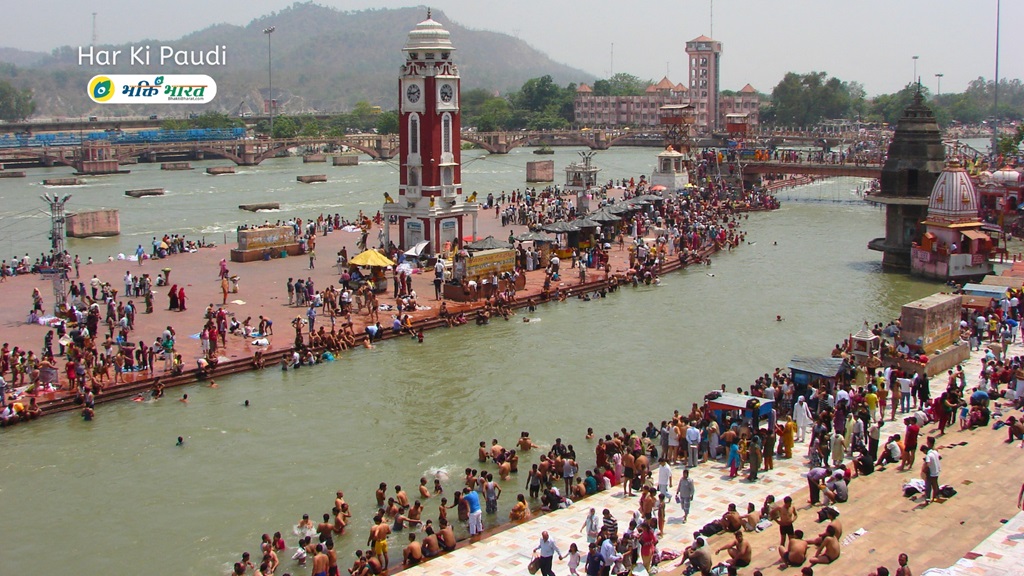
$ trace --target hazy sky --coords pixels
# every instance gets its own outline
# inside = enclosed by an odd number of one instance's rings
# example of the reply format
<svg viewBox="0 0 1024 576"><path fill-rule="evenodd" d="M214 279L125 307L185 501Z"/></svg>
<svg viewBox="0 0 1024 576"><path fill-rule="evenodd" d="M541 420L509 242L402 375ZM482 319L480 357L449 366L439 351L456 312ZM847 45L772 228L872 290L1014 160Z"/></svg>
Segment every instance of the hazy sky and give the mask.
<svg viewBox="0 0 1024 576"><path fill-rule="evenodd" d="M723 43L722 89L740 89L746 82L768 93L787 71L825 71L844 80L861 82L870 95L898 90L913 79L916 54L918 76L934 93L937 73L942 73L942 92L962 91L972 78L994 76L996 0L714 0L713 32L710 15L712 0L649 0L645 1L575 0L435 0L430 5L464 26L513 34L557 60L606 78L610 70L658 80L667 73L673 82L685 81L686 60L682 43L704 33ZM170 40L216 23L246 24L255 18L291 5L282 0L50 0L43 2L8 2L0 25L0 45L29 50L48 51L59 45L88 45L91 34L91 13L96 11L99 43L128 43L142 39ZM1024 34L1018 33L1024 20L1024 0L1002 0L1001 78L1024 78ZM317 3L345 10L415 6L414 0L321 0Z"/></svg>

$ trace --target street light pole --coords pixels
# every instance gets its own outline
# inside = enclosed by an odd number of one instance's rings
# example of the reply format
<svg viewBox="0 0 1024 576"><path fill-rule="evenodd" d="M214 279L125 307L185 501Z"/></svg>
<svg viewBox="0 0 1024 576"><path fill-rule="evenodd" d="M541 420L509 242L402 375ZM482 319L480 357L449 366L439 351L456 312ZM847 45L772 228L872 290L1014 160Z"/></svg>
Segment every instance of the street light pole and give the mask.
<svg viewBox="0 0 1024 576"><path fill-rule="evenodd" d="M999 129L998 106L999 70L999 54L1000 32L1000 19L1001 1L997 0L995 46L995 74L993 90L994 95L993 112L993 133L990 153L992 158L996 158L999 148Z"/></svg>
<svg viewBox="0 0 1024 576"><path fill-rule="evenodd" d="M272 44L271 39L272 33L276 30L276 26L271 26L264 29L263 32L268 38L268 94L270 121L270 138L274 137L273 127L274 119L274 102L272 88Z"/></svg>
<svg viewBox="0 0 1024 576"><path fill-rule="evenodd" d="M915 55L913 57L912 55L913 63L913 70L914 70L913 74L912 83L917 83L918 81L917 70L917 62L919 58L919 56Z"/></svg>
<svg viewBox="0 0 1024 576"><path fill-rule="evenodd" d="M936 73L935 76L937 79L937 92L936 97L941 96L941 78L945 75L942 73Z"/></svg>

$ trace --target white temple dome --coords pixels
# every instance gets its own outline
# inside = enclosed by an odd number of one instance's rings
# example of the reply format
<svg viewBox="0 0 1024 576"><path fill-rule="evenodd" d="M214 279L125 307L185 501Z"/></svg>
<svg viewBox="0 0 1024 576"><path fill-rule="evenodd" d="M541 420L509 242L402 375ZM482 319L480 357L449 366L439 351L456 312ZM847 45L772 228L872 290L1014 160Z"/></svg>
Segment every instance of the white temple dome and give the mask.
<svg viewBox="0 0 1024 576"><path fill-rule="evenodd" d="M928 211L928 220L952 222L977 221L979 213L979 202L978 195L967 172L957 160L951 160L940 175L934 186L929 200Z"/></svg>
<svg viewBox="0 0 1024 576"><path fill-rule="evenodd" d="M438 22L432 19L429 10L427 19L417 24L416 28L409 32L407 42L403 50L407 52L414 51L427 51L450 52L455 50L450 39L450 33Z"/></svg>
<svg viewBox="0 0 1024 576"><path fill-rule="evenodd" d="M1021 179L1021 173L1007 166L1006 166L992 174L991 179L995 182L1006 185L1015 185L1019 183Z"/></svg>

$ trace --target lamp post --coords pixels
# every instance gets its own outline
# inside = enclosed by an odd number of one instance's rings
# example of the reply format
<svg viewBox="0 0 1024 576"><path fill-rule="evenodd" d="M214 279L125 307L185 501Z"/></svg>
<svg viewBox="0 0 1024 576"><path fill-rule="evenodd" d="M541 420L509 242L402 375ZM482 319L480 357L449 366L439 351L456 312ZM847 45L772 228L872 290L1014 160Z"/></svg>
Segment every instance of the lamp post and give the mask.
<svg viewBox="0 0 1024 576"><path fill-rule="evenodd" d="M994 159L998 153L999 147L999 128L998 105L999 71L1000 18L1001 1L997 0L996 4L995 41L995 73L993 89L994 100L993 105L993 133L991 145L990 156Z"/></svg>
<svg viewBox="0 0 1024 576"><path fill-rule="evenodd" d="M941 96L941 80L944 75L943 73L936 73L935 76L937 79L937 92L936 97Z"/></svg>
<svg viewBox="0 0 1024 576"><path fill-rule="evenodd" d="M272 34L276 29L275 25L270 27L263 29L263 33L267 36L268 40L268 93L270 124L270 138L274 137L273 127L274 119L274 102L272 90L272 45L271 38Z"/></svg>
<svg viewBox="0 0 1024 576"><path fill-rule="evenodd" d="M912 83L916 83L918 81L917 70L917 62L919 58L919 56L915 55L913 57L912 55L913 63L913 74Z"/></svg>

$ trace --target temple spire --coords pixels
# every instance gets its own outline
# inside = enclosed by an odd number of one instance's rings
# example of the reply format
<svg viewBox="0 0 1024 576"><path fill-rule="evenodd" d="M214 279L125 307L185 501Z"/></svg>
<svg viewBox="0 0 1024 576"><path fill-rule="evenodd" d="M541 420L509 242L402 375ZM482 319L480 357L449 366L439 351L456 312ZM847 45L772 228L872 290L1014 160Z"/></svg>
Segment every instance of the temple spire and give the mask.
<svg viewBox="0 0 1024 576"><path fill-rule="evenodd" d="M428 7L427 19L429 20L432 19L431 12L431 8Z"/></svg>

